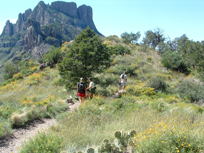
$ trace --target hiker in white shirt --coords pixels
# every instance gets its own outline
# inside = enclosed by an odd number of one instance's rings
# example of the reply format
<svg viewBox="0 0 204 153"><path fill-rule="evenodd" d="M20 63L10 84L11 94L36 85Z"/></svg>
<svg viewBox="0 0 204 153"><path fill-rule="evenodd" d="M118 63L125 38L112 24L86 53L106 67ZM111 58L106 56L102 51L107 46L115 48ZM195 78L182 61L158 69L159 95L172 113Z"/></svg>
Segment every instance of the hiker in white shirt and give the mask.
<svg viewBox="0 0 204 153"><path fill-rule="evenodd" d="M88 86L87 90L89 93L88 95L89 97L90 100L95 94L95 88L96 90L93 80L92 82L92 78L90 78L88 79L90 83L89 84L89 88Z"/></svg>
<svg viewBox="0 0 204 153"><path fill-rule="evenodd" d="M122 90L124 91L126 84L127 80L127 76L125 72L120 76L120 82L122 86Z"/></svg>

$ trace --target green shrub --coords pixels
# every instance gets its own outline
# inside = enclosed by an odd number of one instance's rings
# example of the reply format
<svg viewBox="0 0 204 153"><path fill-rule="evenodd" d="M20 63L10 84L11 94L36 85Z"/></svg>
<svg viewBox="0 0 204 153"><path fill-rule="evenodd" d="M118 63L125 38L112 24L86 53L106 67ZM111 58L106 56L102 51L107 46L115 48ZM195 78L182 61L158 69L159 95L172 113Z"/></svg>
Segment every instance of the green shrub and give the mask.
<svg viewBox="0 0 204 153"><path fill-rule="evenodd" d="M106 99L104 99L104 98L100 96L98 96L94 97L91 101L91 103L93 103L99 106L102 105L104 105L106 103Z"/></svg>
<svg viewBox="0 0 204 153"><path fill-rule="evenodd" d="M42 133L41 132L38 136L33 139L29 139L31 140L26 144L25 143L20 151L20 153L37 153L35 152L44 153L56 153L60 152L61 149L63 145L62 140L62 138L61 138L56 135L52 133L46 133L48 134Z"/></svg>
<svg viewBox="0 0 204 153"><path fill-rule="evenodd" d="M5 130L1 124L0 125L0 138L3 137L3 136L5 132Z"/></svg>
<svg viewBox="0 0 204 153"><path fill-rule="evenodd" d="M97 87L96 94L102 96L106 97L111 96L111 94L106 88L102 87Z"/></svg>
<svg viewBox="0 0 204 153"><path fill-rule="evenodd" d="M132 76L137 75L135 71L136 70L133 66L129 65L116 65L112 67L111 67L106 71L109 73L111 73L119 75L123 74L125 71L127 75Z"/></svg>
<svg viewBox="0 0 204 153"><path fill-rule="evenodd" d="M157 92L160 91L165 92L167 90L168 84L166 82L159 78L153 78L148 82L147 86L150 87L154 88Z"/></svg>
<svg viewBox="0 0 204 153"><path fill-rule="evenodd" d="M135 96L129 95L121 95L121 97L116 99L110 103L111 105L111 109L114 110L114 111L123 109L129 106L133 106L131 105L137 102L136 101L139 99Z"/></svg>
<svg viewBox="0 0 204 153"><path fill-rule="evenodd" d="M130 48L129 50L127 47L126 47L120 44L115 44L117 45L108 47L110 51L111 54L119 55L130 54L131 54Z"/></svg>
<svg viewBox="0 0 204 153"><path fill-rule="evenodd" d="M179 71L180 72L187 73L188 75L189 71L188 66L189 68L189 66L185 59L177 53L176 52L166 51L162 56L162 61L161 61L164 66L170 69Z"/></svg>
<svg viewBox="0 0 204 153"><path fill-rule="evenodd" d="M23 76L25 77L28 76L33 73L32 70L31 70L27 68L26 69L22 69L20 72L22 75Z"/></svg>
<svg viewBox="0 0 204 153"><path fill-rule="evenodd" d="M113 85L117 84L119 80L119 76L113 75L105 75L95 78L94 79L96 84L98 84L103 87L108 87L109 85Z"/></svg>
<svg viewBox="0 0 204 153"><path fill-rule="evenodd" d="M0 140L10 136L12 133L12 131L10 123L7 121L2 121L1 117L0 120Z"/></svg>
<svg viewBox="0 0 204 153"><path fill-rule="evenodd" d="M204 150L203 144L203 140L201 136L197 132L196 134L190 130L188 130L184 128L181 129L175 125L167 124L166 124L162 121L163 122L159 124L155 124L148 129L144 132L139 133L135 138L135 142L134 149L135 152L141 152L162 153L162 152L169 153L175 152L180 153L187 153L185 152L192 153L197 153L202 152L203 148ZM142 135L142 137L139 136ZM187 125L187 120L186 123Z"/></svg>
<svg viewBox="0 0 204 153"><path fill-rule="evenodd" d="M49 52L50 53L45 54L43 58L42 57L43 61L43 62L47 62L50 63L51 62L56 64L57 63L62 61L63 57L60 46L59 48L52 47Z"/></svg>
<svg viewBox="0 0 204 153"><path fill-rule="evenodd" d="M105 37L105 39L111 41L115 41L116 43L120 42L120 40L118 36L112 35L111 36Z"/></svg>
<svg viewBox="0 0 204 153"><path fill-rule="evenodd" d="M177 87L176 92L178 92L182 98L186 99L188 101L193 102L197 101L195 102L203 101L204 99L204 86L202 84L194 82L195 81L188 80L183 81L181 84L180 83Z"/></svg>
<svg viewBox="0 0 204 153"><path fill-rule="evenodd" d="M47 43L51 45L54 45L55 47L59 46L60 43L59 40L54 37L48 36L45 41Z"/></svg>

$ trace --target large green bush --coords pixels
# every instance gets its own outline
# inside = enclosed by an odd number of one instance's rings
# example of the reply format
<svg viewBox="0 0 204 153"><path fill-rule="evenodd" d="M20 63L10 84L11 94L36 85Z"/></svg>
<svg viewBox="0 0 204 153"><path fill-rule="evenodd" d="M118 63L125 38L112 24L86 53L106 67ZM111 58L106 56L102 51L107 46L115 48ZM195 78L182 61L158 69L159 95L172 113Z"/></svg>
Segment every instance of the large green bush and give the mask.
<svg viewBox="0 0 204 153"><path fill-rule="evenodd" d="M115 65L115 66L108 69L107 72L119 75L123 74L125 71L127 75L131 76L136 75L135 69L136 70L133 66L129 65L123 65L117 64L119 65Z"/></svg>
<svg viewBox="0 0 204 153"><path fill-rule="evenodd" d="M168 84L166 82L159 78L154 78L150 79L150 80L147 85L148 86L154 88L157 92L160 91L165 92L167 90Z"/></svg>
<svg viewBox="0 0 204 153"><path fill-rule="evenodd" d="M25 145L23 147L20 152L21 153L37 153L35 152L44 153L55 153L60 152L61 149L63 145L62 138L60 138L56 135L55 135L52 133L47 134L43 133L40 134L32 140L32 139Z"/></svg>
<svg viewBox="0 0 204 153"><path fill-rule="evenodd" d="M162 61L161 61L164 66L170 69L179 71L180 72L188 74L189 73L188 64L182 56L175 52L167 51L162 55Z"/></svg>
<svg viewBox="0 0 204 153"><path fill-rule="evenodd" d="M126 47L120 44L115 44L117 45L111 46L109 47L110 53L113 54L118 55L131 54L130 48L129 50L127 47Z"/></svg>
<svg viewBox="0 0 204 153"><path fill-rule="evenodd" d="M190 102L197 102L201 101L201 103L204 99L204 85L200 83L197 83L191 80L192 81L188 80L183 81L181 84L179 84L177 88L177 92L179 93L181 97L185 99L190 100Z"/></svg>
<svg viewBox="0 0 204 153"><path fill-rule="evenodd" d="M63 57L61 50L61 49L59 46L58 48L52 47L49 52L49 53L44 55L43 60L43 62L47 62L50 63L51 62L56 64L57 63L62 61Z"/></svg>

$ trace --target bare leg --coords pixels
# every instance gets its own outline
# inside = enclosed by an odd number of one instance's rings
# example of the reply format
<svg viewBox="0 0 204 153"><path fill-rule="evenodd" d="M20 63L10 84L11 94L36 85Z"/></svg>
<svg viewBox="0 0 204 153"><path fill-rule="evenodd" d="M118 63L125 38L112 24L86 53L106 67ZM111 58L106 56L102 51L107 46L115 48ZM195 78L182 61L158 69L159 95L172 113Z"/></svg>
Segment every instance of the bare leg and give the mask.
<svg viewBox="0 0 204 153"><path fill-rule="evenodd" d="M81 100L81 105L83 103L84 99L84 97L82 97Z"/></svg>
<svg viewBox="0 0 204 153"><path fill-rule="evenodd" d="M89 93L89 99L91 99L91 93Z"/></svg>

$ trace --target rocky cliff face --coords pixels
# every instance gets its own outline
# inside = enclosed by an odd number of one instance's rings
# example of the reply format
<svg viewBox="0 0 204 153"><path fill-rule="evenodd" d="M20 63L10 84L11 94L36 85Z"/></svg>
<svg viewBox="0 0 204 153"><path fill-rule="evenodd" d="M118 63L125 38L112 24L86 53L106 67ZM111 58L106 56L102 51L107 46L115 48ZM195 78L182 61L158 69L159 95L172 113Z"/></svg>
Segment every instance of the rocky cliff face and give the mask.
<svg viewBox="0 0 204 153"><path fill-rule="evenodd" d="M24 49L27 51L34 48L35 47L41 44L43 40L43 37L41 33L39 21L38 23L37 21L33 19L29 19L27 23L27 28L26 33L24 37Z"/></svg>
<svg viewBox="0 0 204 153"><path fill-rule="evenodd" d="M19 14L16 24L12 24L8 20L0 37L0 53L0 62L3 57L5 61L16 56L19 52L23 52L25 54L30 54L31 53L33 57L37 57L39 55L43 55L36 51L41 50L43 54L47 52L46 49L49 49L51 45L60 46L63 42L73 40L76 36L80 34L80 32L88 26L100 35L101 35L96 28L93 21L93 15L92 8L89 6L83 5L77 8L77 4L73 2L69 2L57 1L50 4L52 5L47 5L41 0L33 10L29 9L24 12ZM29 56L31 55L24 55Z"/></svg>
<svg viewBox="0 0 204 153"><path fill-rule="evenodd" d="M78 18L83 21L88 25L89 25L90 28L95 30L96 32L97 30L94 24L92 17L93 16L92 13L92 8L89 6L84 5L80 6L77 10Z"/></svg>
<svg viewBox="0 0 204 153"><path fill-rule="evenodd" d="M14 32L13 33L14 28L12 23L10 23L9 19L6 23L6 27L5 25L3 32L2 31L2 35L11 36L12 36Z"/></svg>
<svg viewBox="0 0 204 153"><path fill-rule="evenodd" d="M68 2L56 1L58 2L54 2L51 4L51 8L55 9L56 10L60 11L72 17L76 18L78 17L77 14L77 7L76 3L72 2Z"/></svg>

